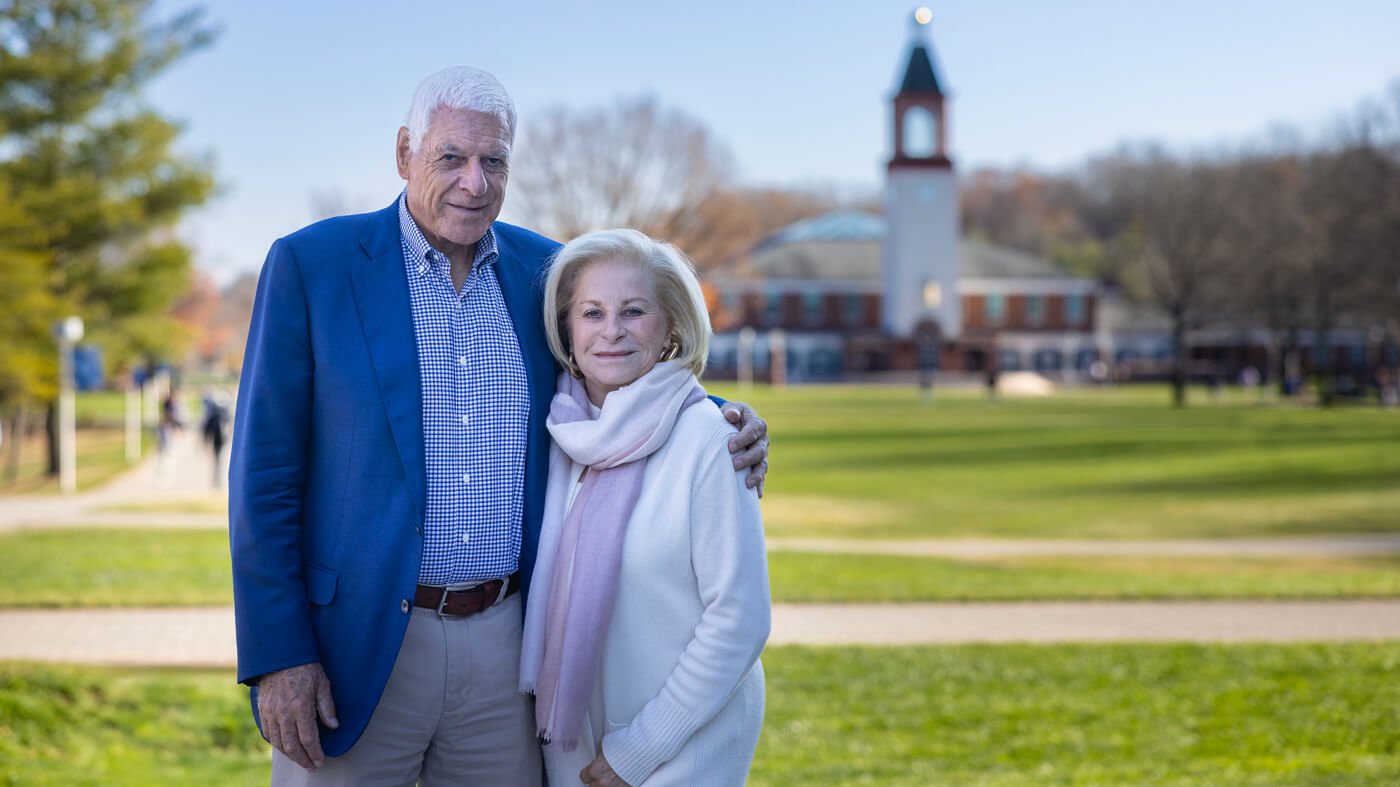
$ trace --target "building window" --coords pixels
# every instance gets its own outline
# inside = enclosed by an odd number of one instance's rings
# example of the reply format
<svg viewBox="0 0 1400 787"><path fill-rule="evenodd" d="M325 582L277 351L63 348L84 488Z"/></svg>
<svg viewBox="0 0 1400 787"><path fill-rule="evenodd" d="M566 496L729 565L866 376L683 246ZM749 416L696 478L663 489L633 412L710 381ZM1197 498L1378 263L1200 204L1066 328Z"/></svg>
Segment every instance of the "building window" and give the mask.
<svg viewBox="0 0 1400 787"><path fill-rule="evenodd" d="M740 323L744 321L743 301L740 294L733 292L725 292L722 297L721 302L724 315L730 320L736 323Z"/></svg>
<svg viewBox="0 0 1400 787"><path fill-rule="evenodd" d="M737 351L731 347L726 349L712 349L708 356L707 368L714 370L727 370L734 369L737 364Z"/></svg>
<svg viewBox="0 0 1400 787"><path fill-rule="evenodd" d="M1065 320L1068 325L1078 325L1082 323L1084 315L1084 307L1083 296L1075 294L1066 296L1064 303Z"/></svg>
<svg viewBox="0 0 1400 787"><path fill-rule="evenodd" d="M1031 295L1026 297L1026 316L1027 324L1033 326L1040 325L1044 322L1045 312L1044 297L1036 295Z"/></svg>
<svg viewBox="0 0 1400 787"><path fill-rule="evenodd" d="M865 321L865 298L863 294L855 293L845 295L845 322L849 325L862 325Z"/></svg>
<svg viewBox="0 0 1400 787"><path fill-rule="evenodd" d="M1040 372L1059 371L1063 365L1063 358L1062 353L1058 350L1044 349L1035 352L1033 359L1034 370Z"/></svg>
<svg viewBox="0 0 1400 787"><path fill-rule="evenodd" d="M1089 369L1094 362L1098 360L1098 350L1095 348L1085 348L1078 351L1075 358L1075 369L1081 371L1085 371Z"/></svg>
<svg viewBox="0 0 1400 787"><path fill-rule="evenodd" d="M803 306L804 318L807 325L812 326L820 325L823 321L824 315L824 299L822 294L817 292L808 292L804 294Z"/></svg>
<svg viewBox="0 0 1400 787"><path fill-rule="evenodd" d="M1021 356L1020 352L1014 349L1001 349L998 355L999 370L1008 372L1021 370Z"/></svg>
<svg viewBox="0 0 1400 787"><path fill-rule="evenodd" d="M985 297L984 306L986 318L988 323L994 325L999 324L1003 321L1005 312L1005 301L1003 296L998 294L990 294Z"/></svg>
<svg viewBox="0 0 1400 787"><path fill-rule="evenodd" d="M841 357L839 353L828 349L819 349L811 352L808 357L809 373L812 377L821 378L831 378L839 376L841 369Z"/></svg>
<svg viewBox="0 0 1400 787"><path fill-rule="evenodd" d="M779 325L782 321L782 294L778 292L770 292L765 295L764 316L765 322L770 325Z"/></svg>

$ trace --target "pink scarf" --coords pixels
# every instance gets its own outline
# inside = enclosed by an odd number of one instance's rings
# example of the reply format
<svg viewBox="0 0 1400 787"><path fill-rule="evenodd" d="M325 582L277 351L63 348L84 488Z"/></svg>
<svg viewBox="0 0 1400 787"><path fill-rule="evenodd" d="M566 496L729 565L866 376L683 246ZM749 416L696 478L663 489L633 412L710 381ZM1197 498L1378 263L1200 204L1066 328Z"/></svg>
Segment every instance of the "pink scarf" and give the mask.
<svg viewBox="0 0 1400 787"><path fill-rule="evenodd" d="M520 691L535 694L537 731L541 738L570 751L576 748L584 716L595 685L604 640L614 607L626 528L641 492L647 458L666 442L681 411L706 397L691 371L673 361L659 363L635 382L608 394L597 420L592 419L583 382L561 373L547 422L553 440L544 520L527 610L522 651ZM573 480L570 476L571 461L587 466L581 489L564 511Z"/></svg>

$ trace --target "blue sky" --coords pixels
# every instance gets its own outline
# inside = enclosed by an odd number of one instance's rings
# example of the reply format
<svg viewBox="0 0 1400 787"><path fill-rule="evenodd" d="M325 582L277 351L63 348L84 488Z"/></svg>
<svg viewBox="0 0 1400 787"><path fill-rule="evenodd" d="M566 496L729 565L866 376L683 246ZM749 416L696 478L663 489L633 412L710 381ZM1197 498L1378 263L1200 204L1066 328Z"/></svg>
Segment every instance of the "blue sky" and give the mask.
<svg viewBox="0 0 1400 787"><path fill-rule="evenodd" d="M199 261L221 281L258 267L271 241L311 220L315 195L335 195L350 210L386 206L402 187L392 164L393 141L413 89L422 76L447 65L470 64L496 73L516 101L523 127L543 108L560 104L584 108L649 92L701 119L735 152L740 182L875 191L888 149L888 100L904 62L915 3L880 0L674 3L667 0L605 0L413 2L290 0L284 3L212 0L203 4L222 34L212 47L186 59L153 85L148 101L187 125L181 148L213 156L223 194L185 223L182 232L196 247ZM1400 75L1400 5L1392 0L1115 2L1111 0L960 0L932 3L931 35L941 76L952 94L952 156L961 171L983 165L1061 170L1125 141L1156 140L1180 149L1243 144L1282 124L1319 136L1331 120L1367 98L1379 98ZM187 3L163 0L165 10Z"/></svg>

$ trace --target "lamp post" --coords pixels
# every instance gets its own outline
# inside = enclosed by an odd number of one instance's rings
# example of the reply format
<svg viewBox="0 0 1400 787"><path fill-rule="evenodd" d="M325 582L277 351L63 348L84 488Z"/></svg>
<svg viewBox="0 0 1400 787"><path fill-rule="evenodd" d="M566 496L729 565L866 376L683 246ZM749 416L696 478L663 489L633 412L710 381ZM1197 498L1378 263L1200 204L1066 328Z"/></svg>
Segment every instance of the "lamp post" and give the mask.
<svg viewBox="0 0 1400 787"><path fill-rule="evenodd" d="M739 331L737 342L737 376L739 387L746 391L751 387L753 380L753 350L756 339L756 333L754 329L746 326Z"/></svg>
<svg viewBox="0 0 1400 787"><path fill-rule="evenodd" d="M58 412L59 452L59 480L60 490L64 495L76 491L76 458L75 403L73 371L73 346L83 338L84 324L80 317L70 316L55 325L54 331L59 349L59 389Z"/></svg>
<svg viewBox="0 0 1400 787"><path fill-rule="evenodd" d="M786 381L787 353L785 332L781 329L774 328L768 334L769 352L770 384L775 388L785 387Z"/></svg>

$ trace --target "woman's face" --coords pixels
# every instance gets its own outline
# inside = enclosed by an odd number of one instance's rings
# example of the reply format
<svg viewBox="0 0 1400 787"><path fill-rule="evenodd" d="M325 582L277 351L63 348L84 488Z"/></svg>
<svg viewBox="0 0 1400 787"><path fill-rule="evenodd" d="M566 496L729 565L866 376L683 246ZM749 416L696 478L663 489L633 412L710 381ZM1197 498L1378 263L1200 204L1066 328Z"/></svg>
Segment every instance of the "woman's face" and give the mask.
<svg viewBox="0 0 1400 787"><path fill-rule="evenodd" d="M588 265L578 277L567 315L566 325L575 360L582 374L588 395L594 405L601 406L606 394L635 381L651 369L660 357L669 329L669 319L661 312L652 275L640 265L616 259L604 259Z"/></svg>

